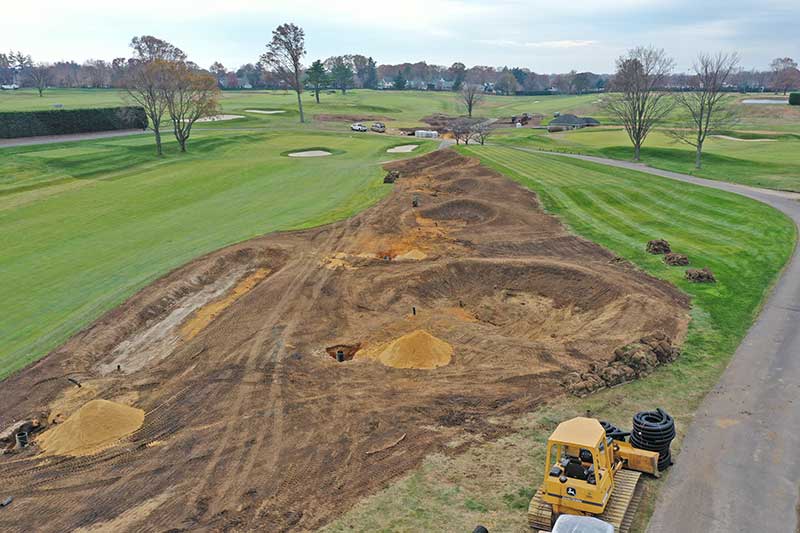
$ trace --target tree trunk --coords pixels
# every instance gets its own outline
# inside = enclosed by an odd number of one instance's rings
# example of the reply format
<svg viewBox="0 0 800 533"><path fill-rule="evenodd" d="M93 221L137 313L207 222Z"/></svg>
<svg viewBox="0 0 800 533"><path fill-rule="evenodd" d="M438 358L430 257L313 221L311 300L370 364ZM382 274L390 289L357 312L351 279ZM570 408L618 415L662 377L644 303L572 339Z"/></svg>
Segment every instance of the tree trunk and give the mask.
<svg viewBox="0 0 800 533"><path fill-rule="evenodd" d="M157 154L159 156L163 156L162 147L160 130L157 125L154 128L154 133L156 142Z"/></svg>
<svg viewBox="0 0 800 533"><path fill-rule="evenodd" d="M640 150L641 146L638 142L634 144L634 161L639 163L640 159Z"/></svg>
<svg viewBox="0 0 800 533"><path fill-rule="evenodd" d="M315 95L316 103L318 104L320 103L319 92L320 92L319 87L316 87L315 90Z"/></svg>
<svg viewBox="0 0 800 533"><path fill-rule="evenodd" d="M43 97L43 90L42 88L38 88L39 97Z"/></svg>
<svg viewBox="0 0 800 533"><path fill-rule="evenodd" d="M301 123L304 123L304 116L302 103L301 94L299 90L297 92L296 90L298 103L299 108L300 120Z"/></svg>
<svg viewBox="0 0 800 533"><path fill-rule="evenodd" d="M695 168L697 169L701 169L702 167L702 143L698 143L696 149L696 153Z"/></svg>

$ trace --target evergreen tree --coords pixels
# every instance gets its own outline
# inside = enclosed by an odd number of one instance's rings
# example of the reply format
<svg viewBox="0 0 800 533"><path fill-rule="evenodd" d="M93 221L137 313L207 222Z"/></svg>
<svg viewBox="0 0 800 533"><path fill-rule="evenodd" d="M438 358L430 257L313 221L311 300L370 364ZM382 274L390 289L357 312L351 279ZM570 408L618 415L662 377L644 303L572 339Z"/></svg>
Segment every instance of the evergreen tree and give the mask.
<svg viewBox="0 0 800 533"><path fill-rule="evenodd" d="M329 83L329 76L321 60L316 60L306 72L306 82L312 86L315 94L316 102L319 103L320 101L319 97L320 89L328 83Z"/></svg>
<svg viewBox="0 0 800 533"><path fill-rule="evenodd" d="M399 70L397 74L394 79L393 86L394 84L394 89L399 90L404 90L407 85L407 80L403 74L402 70Z"/></svg>

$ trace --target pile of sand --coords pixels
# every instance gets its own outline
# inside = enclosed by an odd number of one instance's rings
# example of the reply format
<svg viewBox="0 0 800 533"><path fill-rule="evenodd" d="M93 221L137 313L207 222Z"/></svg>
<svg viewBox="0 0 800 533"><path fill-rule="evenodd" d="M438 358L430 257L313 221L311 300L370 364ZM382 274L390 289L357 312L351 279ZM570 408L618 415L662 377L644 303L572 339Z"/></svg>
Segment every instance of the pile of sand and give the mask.
<svg viewBox="0 0 800 533"><path fill-rule="evenodd" d="M424 252L418 249L414 248L402 254L397 255L394 259L403 260L421 260L426 258L428 256Z"/></svg>
<svg viewBox="0 0 800 533"><path fill-rule="evenodd" d="M121 438L134 432L143 425L145 411L106 400L96 399L85 404L65 421L40 436L37 442L46 455L65 455L74 456L91 455L111 445Z"/></svg>
<svg viewBox="0 0 800 533"><path fill-rule="evenodd" d="M437 338L422 330L417 330L398 338L390 343L378 354L377 359L384 365L396 368L431 369L447 365L451 360L454 348L449 343Z"/></svg>

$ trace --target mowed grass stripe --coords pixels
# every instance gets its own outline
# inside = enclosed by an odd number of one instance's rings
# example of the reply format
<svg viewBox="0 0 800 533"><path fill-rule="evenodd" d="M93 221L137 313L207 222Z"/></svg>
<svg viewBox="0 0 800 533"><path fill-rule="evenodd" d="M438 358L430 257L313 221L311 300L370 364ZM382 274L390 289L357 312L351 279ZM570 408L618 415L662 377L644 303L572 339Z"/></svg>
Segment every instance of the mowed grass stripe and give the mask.
<svg viewBox="0 0 800 533"><path fill-rule="evenodd" d="M741 224L744 220L736 208L707 208L700 202L692 200L692 196L684 193L676 193L674 187L655 186L659 194L645 193L637 189L623 189L613 183L602 188L594 187L590 189L580 188L580 183L598 185L595 172L587 171L582 180L576 183L573 179L569 180L570 187L576 187L575 200L583 196L583 202L574 202L580 205L592 204L595 208L604 210L609 216L603 219L607 230L612 227L618 230L623 226L656 225L661 228L666 227L684 234L688 241L714 231L718 242L734 244L741 238L742 232L751 236L758 234L758 230ZM546 165L537 166L536 171L549 172L556 176L563 176L565 172L564 164L553 163ZM505 159L502 164L534 180L530 168L520 164L517 157L517 165L508 165ZM648 210L637 213L626 212L620 207L630 204L648 206ZM676 219L673 206L677 204L688 207L681 217ZM729 221L739 219L739 224L733 224ZM686 224L691 219L699 224ZM670 198L669 202L657 199ZM623 229L618 234L626 233ZM696 228L696 234L692 228Z"/></svg>

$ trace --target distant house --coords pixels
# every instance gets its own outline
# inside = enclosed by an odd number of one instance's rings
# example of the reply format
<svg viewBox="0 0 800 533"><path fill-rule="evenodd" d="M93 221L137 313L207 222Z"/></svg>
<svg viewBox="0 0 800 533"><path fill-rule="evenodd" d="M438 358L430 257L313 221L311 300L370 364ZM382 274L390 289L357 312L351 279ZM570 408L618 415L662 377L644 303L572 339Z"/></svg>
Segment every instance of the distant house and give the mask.
<svg viewBox="0 0 800 533"><path fill-rule="evenodd" d="M418 90L428 90L428 85L426 81L420 80L409 80L407 84L407 89Z"/></svg>
<svg viewBox="0 0 800 533"><path fill-rule="evenodd" d="M587 127L597 126L601 124L596 119L589 117L579 117L573 114L563 114L552 119L548 125L548 131L563 131L583 128Z"/></svg>
<svg viewBox="0 0 800 533"><path fill-rule="evenodd" d="M435 84L435 90L442 91L452 91L454 86L455 81L450 81L440 78Z"/></svg>
<svg viewBox="0 0 800 533"><path fill-rule="evenodd" d="M385 79L381 79L377 84L377 86L376 86L378 90L382 90L393 89L394 85L393 81L390 81Z"/></svg>

